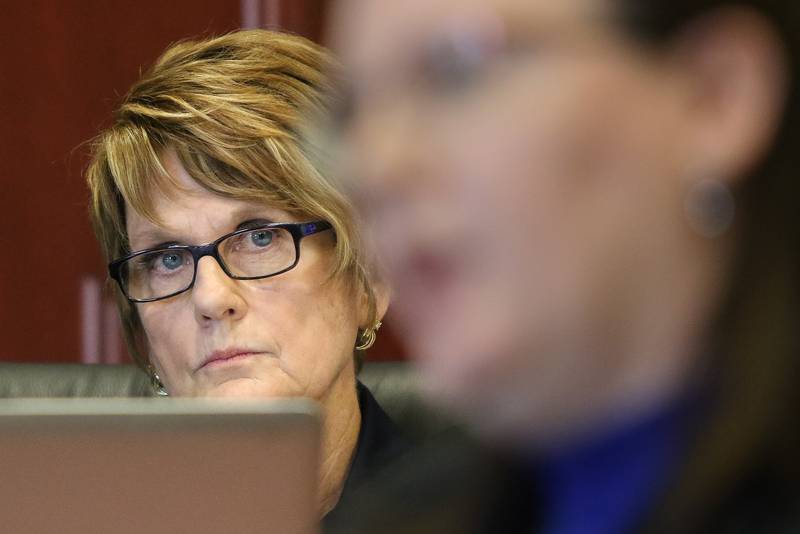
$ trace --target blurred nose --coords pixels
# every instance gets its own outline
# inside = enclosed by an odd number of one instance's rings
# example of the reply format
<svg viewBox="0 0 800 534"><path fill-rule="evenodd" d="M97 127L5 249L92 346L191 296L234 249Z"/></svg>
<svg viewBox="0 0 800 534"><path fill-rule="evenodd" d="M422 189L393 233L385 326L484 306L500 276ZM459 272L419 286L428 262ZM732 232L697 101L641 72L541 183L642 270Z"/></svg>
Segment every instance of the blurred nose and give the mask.
<svg viewBox="0 0 800 534"><path fill-rule="evenodd" d="M401 210L424 182L427 169L425 139L427 135L411 102L399 95L393 100L385 99L365 107L359 114L353 124L348 162L356 181L357 206L369 220L375 223L392 219L395 211Z"/></svg>
<svg viewBox="0 0 800 534"><path fill-rule="evenodd" d="M415 219L429 191L430 181L436 174L431 134L411 101L399 96L396 100L364 109L354 123L352 133L349 163L357 182L355 204L364 217L366 234L390 274L402 259L411 242L418 238L418 227L423 221Z"/></svg>
<svg viewBox="0 0 800 534"><path fill-rule="evenodd" d="M235 321L240 319L247 313L247 303L239 291L239 282L227 276L215 259L207 256L200 259L197 268L196 280L192 292L192 298L197 322L203 327L218 321Z"/></svg>
<svg viewBox="0 0 800 534"><path fill-rule="evenodd" d="M423 129L417 119L411 102L403 102L400 97L396 102L385 102L365 108L355 122L352 151L350 161L351 165L356 168L355 174L360 178L364 187L379 199L399 194L413 185L412 181L421 177L420 173L424 152L422 145Z"/></svg>

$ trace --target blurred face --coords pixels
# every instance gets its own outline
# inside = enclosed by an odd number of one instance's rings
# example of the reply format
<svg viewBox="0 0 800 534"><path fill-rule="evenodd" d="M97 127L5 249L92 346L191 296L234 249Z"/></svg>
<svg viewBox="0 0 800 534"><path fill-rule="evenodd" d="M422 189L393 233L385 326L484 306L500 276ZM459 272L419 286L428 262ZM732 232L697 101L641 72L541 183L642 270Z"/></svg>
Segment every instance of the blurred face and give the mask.
<svg viewBox="0 0 800 534"><path fill-rule="evenodd" d="M682 83L670 68L632 46L607 21L611 19L606 2L573 0L405 0L401 3L354 0L341 3L332 35L352 77L352 106L342 125L345 175L358 177L354 187L395 284L396 311L410 337L411 351L423 367L429 390L491 435L554 434L614 411L626 382L647 363L647 354L630 357L629 330L650 317L638 315L631 303L669 287L676 268L671 259L682 256L686 233L682 219L683 188L674 162L682 160Z"/></svg>
<svg viewBox="0 0 800 534"><path fill-rule="evenodd" d="M271 278L245 281L230 279L213 257L203 257L198 263L195 284L191 290L165 300L136 304L148 341L151 360L170 394L181 396L234 396L249 397L304 396L323 401L335 385L344 382L353 385L353 350L361 313L356 295L342 280L329 280L329 274L334 255L334 238L330 230L306 237L301 242L299 263L294 269ZM174 196L155 195L155 213L163 224L155 225L128 206L126 223L132 250L151 248L166 244L205 244L249 224L267 222L297 222L285 212L259 204L223 198L205 190L190 178L173 152L166 152L164 166L185 190L174 191Z"/></svg>

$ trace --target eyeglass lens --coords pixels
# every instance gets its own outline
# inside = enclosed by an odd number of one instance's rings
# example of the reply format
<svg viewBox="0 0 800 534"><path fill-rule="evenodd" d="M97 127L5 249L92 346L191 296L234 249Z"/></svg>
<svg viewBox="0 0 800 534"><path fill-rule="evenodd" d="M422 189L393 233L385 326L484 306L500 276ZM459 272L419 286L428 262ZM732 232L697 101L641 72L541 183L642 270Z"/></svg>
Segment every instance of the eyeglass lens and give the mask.
<svg viewBox="0 0 800 534"><path fill-rule="evenodd" d="M277 228L260 228L230 236L218 243L217 248L219 256L223 263L222 267L232 276L238 278L262 278L286 270L296 262L296 250L292 234L287 229ZM189 248L176 247L156 250L135 256L124 263L120 270L126 292L131 299L154 299L180 292L189 288L194 278L196 268L194 258Z"/></svg>

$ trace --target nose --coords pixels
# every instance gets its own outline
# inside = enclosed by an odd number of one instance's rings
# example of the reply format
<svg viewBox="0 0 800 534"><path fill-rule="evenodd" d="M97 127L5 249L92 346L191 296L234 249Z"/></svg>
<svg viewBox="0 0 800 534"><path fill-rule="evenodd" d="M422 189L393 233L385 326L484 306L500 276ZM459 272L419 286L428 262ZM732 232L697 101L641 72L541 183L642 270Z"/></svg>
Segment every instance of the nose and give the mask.
<svg viewBox="0 0 800 534"><path fill-rule="evenodd" d="M431 185L429 177L436 174L436 163L432 155L433 134L420 124L427 125L430 121L420 118L411 99L398 96L396 100L375 102L356 113L345 141L349 143L346 162L350 173L357 178L353 187L357 208L367 224L365 235L373 244L391 272L393 262L399 257L407 233L415 223L414 216L422 204L427 203Z"/></svg>
<svg viewBox="0 0 800 534"><path fill-rule="evenodd" d="M197 322L204 326L217 321L236 321L242 318L247 312L247 303L240 291L239 282L227 276L215 259L209 255L200 259L197 268L195 283L192 289L192 298Z"/></svg>

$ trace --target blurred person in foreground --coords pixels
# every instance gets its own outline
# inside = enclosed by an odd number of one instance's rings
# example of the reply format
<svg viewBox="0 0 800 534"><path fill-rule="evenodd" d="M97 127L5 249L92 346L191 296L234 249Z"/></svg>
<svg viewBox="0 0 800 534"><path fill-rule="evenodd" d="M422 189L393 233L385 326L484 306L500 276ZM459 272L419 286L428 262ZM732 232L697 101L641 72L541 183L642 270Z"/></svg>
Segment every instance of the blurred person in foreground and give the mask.
<svg viewBox="0 0 800 534"><path fill-rule="evenodd" d="M94 226L113 279L129 351L163 395L195 397L308 397L320 403L323 420L318 514L329 518L341 495L356 486L372 469L405 450L406 443L356 375L365 351L373 343L387 304L387 290L373 274L347 199L307 160L300 134L308 111L320 105L329 83L323 73L331 60L324 49L298 36L257 30L172 45L126 94L111 124L94 142L93 158L87 172Z"/></svg>
<svg viewBox="0 0 800 534"><path fill-rule="evenodd" d="M402 2L340 1L330 37L346 65L349 85L337 115L340 164L372 229L397 293L396 311L431 395L460 416L496 455L497 469L465 461L461 469L441 467L460 455L445 446L415 482L412 468L392 472L406 479L374 484L372 495L387 487L395 503L379 512L379 497L364 496L357 506L365 525L378 525L376 532L545 532L551 534L640 532L779 532L800 530L800 463L798 375L800 225L797 68L800 57L800 6L790 1L632 0L406 0ZM429 501L428 513L403 514L416 491Z"/></svg>

